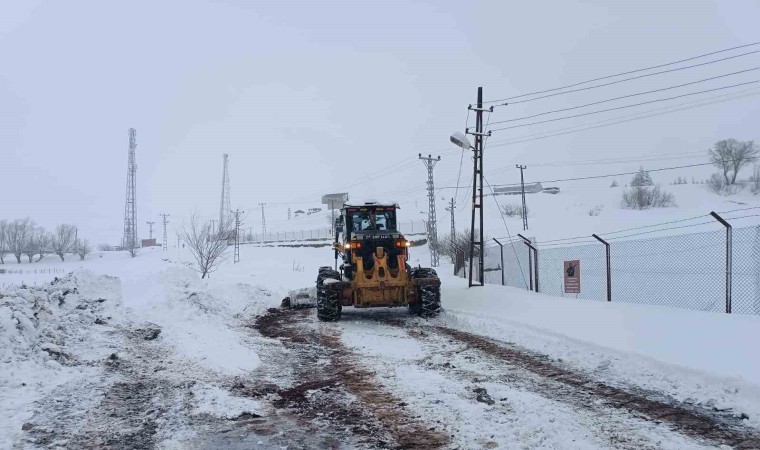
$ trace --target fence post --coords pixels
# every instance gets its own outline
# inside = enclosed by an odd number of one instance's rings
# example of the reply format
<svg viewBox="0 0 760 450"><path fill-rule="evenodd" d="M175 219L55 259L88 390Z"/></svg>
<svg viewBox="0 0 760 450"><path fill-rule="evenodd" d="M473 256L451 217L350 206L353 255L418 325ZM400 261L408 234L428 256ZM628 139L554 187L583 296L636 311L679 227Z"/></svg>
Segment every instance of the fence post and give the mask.
<svg viewBox="0 0 760 450"><path fill-rule="evenodd" d="M499 245L500 249L500 253L501 273L501 283L503 287L505 284L505 272L504 261L503 244L499 242L496 238L492 239Z"/></svg>
<svg viewBox="0 0 760 450"><path fill-rule="evenodd" d="M726 283L726 299L725 312L729 314L732 313L732 226L714 211L709 214L722 224L726 229Z"/></svg>
<svg viewBox="0 0 760 450"><path fill-rule="evenodd" d="M525 242L525 243L534 254L533 261L534 266L533 268L535 275L535 292L539 293L539 271L538 273L539 266L538 251L537 247L533 246L531 243Z"/></svg>
<svg viewBox="0 0 760 450"><path fill-rule="evenodd" d="M533 271L532 250L535 248L531 244L531 240L518 233L517 236L521 238L526 246L528 250L528 258L529 280L529 290L533 291Z"/></svg>
<svg viewBox="0 0 760 450"><path fill-rule="evenodd" d="M606 274L607 296L607 301L611 302L612 297L611 292L611 257L610 244L596 234L591 235L600 242L605 245L606 259Z"/></svg>

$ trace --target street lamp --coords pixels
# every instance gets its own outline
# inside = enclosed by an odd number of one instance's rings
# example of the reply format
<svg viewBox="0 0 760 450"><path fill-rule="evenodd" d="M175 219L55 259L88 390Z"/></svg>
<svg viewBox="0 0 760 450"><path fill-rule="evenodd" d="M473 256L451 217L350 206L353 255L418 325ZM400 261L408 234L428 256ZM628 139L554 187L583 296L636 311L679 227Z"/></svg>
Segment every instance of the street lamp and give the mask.
<svg viewBox="0 0 760 450"><path fill-rule="evenodd" d="M470 143L468 139L463 133L459 132L454 132L450 137L450 141L456 145L464 150L469 150L474 148Z"/></svg>

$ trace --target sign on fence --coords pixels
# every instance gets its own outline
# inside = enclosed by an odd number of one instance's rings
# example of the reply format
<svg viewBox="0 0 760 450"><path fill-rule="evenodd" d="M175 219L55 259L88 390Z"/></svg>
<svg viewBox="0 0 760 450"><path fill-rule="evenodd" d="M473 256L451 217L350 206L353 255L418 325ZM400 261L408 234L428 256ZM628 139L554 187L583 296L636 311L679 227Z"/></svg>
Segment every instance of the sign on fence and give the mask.
<svg viewBox="0 0 760 450"><path fill-rule="evenodd" d="M580 260L572 260L570 261L564 261L564 292L577 294L580 293Z"/></svg>

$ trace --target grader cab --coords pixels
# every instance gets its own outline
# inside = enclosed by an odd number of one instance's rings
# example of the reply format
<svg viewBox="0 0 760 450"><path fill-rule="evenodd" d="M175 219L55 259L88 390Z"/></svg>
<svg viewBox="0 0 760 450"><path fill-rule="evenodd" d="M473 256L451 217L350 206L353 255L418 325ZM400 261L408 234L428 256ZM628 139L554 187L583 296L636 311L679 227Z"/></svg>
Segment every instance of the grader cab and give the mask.
<svg viewBox="0 0 760 450"><path fill-rule="evenodd" d="M317 313L319 320L334 321L340 318L343 306L353 306L357 308L407 306L411 312L426 317L435 316L440 310L440 281L435 271L429 268L412 268L408 263L410 243L397 229L396 213L398 204L380 204L371 202L357 205L344 205L336 222L336 234L333 246L335 259L343 259L338 271L330 266L320 267L317 282Z"/></svg>

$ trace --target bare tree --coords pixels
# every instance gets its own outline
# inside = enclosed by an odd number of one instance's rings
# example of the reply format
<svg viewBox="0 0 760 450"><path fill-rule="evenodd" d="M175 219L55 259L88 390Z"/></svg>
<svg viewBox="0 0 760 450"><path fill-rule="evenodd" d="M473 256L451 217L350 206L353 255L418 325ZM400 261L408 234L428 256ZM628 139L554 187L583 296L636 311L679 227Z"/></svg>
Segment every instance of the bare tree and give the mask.
<svg viewBox="0 0 760 450"><path fill-rule="evenodd" d="M470 250L470 242L472 233L468 228L463 232L459 232L454 236L449 235L438 239L439 252L442 254L453 258L456 251L464 251L466 259L469 259L471 255ZM479 257L479 249L475 246L474 251L475 256ZM488 241L488 237L484 237L484 242Z"/></svg>
<svg viewBox="0 0 760 450"><path fill-rule="evenodd" d="M4 257L7 251L7 236L8 224L7 220L0 220L0 264L4 264Z"/></svg>
<svg viewBox="0 0 760 450"><path fill-rule="evenodd" d="M132 258L136 257L139 248L137 237L136 237L132 240L124 243L124 250L127 250Z"/></svg>
<svg viewBox="0 0 760 450"><path fill-rule="evenodd" d="M80 258L80 260L84 260L86 256L91 253L92 249L90 244L88 240L84 239L85 240L78 240L75 246L75 252Z"/></svg>
<svg viewBox="0 0 760 450"><path fill-rule="evenodd" d="M753 174L750 178L752 192L756 195L760 192L760 166L756 165L754 167Z"/></svg>
<svg viewBox="0 0 760 450"><path fill-rule="evenodd" d="M51 245L52 237L47 231L40 227L32 229L24 252L28 259L29 263L32 263L34 255L39 255L38 262L51 251Z"/></svg>
<svg viewBox="0 0 760 450"><path fill-rule="evenodd" d="M7 224L6 237L7 250L15 256L17 263L21 264L21 257L27 248L30 237L34 228L34 222L29 217L22 219L17 219L12 222Z"/></svg>
<svg viewBox="0 0 760 450"><path fill-rule="evenodd" d="M222 228L215 230L211 223L207 222L202 224L194 213L191 219L189 228L185 227L182 234L182 239L187 245L196 262L196 266L192 268L201 274L201 279L206 278L211 273L218 269L219 265L227 258L225 254L228 246L228 242L226 238L229 234L230 230Z"/></svg>
<svg viewBox="0 0 760 450"><path fill-rule="evenodd" d="M52 243L53 237L51 233L46 231L37 236L38 252L39 258L38 256L37 263L46 256L52 252Z"/></svg>
<svg viewBox="0 0 760 450"><path fill-rule="evenodd" d="M654 184L648 172L641 166L639 170L635 175L630 184L630 185L634 187L641 186L653 186Z"/></svg>
<svg viewBox="0 0 760 450"><path fill-rule="evenodd" d="M52 238L52 251L61 258L61 262L65 260L65 254L74 251L74 247L76 239L76 227L72 225L64 224L57 226Z"/></svg>
<svg viewBox="0 0 760 450"><path fill-rule="evenodd" d="M751 163L757 161L760 151L753 141L738 141L734 139L720 140L708 152L711 162L722 171L726 185L735 184L738 173L742 168Z"/></svg>
<svg viewBox="0 0 760 450"><path fill-rule="evenodd" d="M653 187L645 186L632 186L630 189L623 192L622 203L623 207L629 209L647 209L651 207L655 207L659 208L676 206L675 199L673 195L663 190L658 185Z"/></svg>

